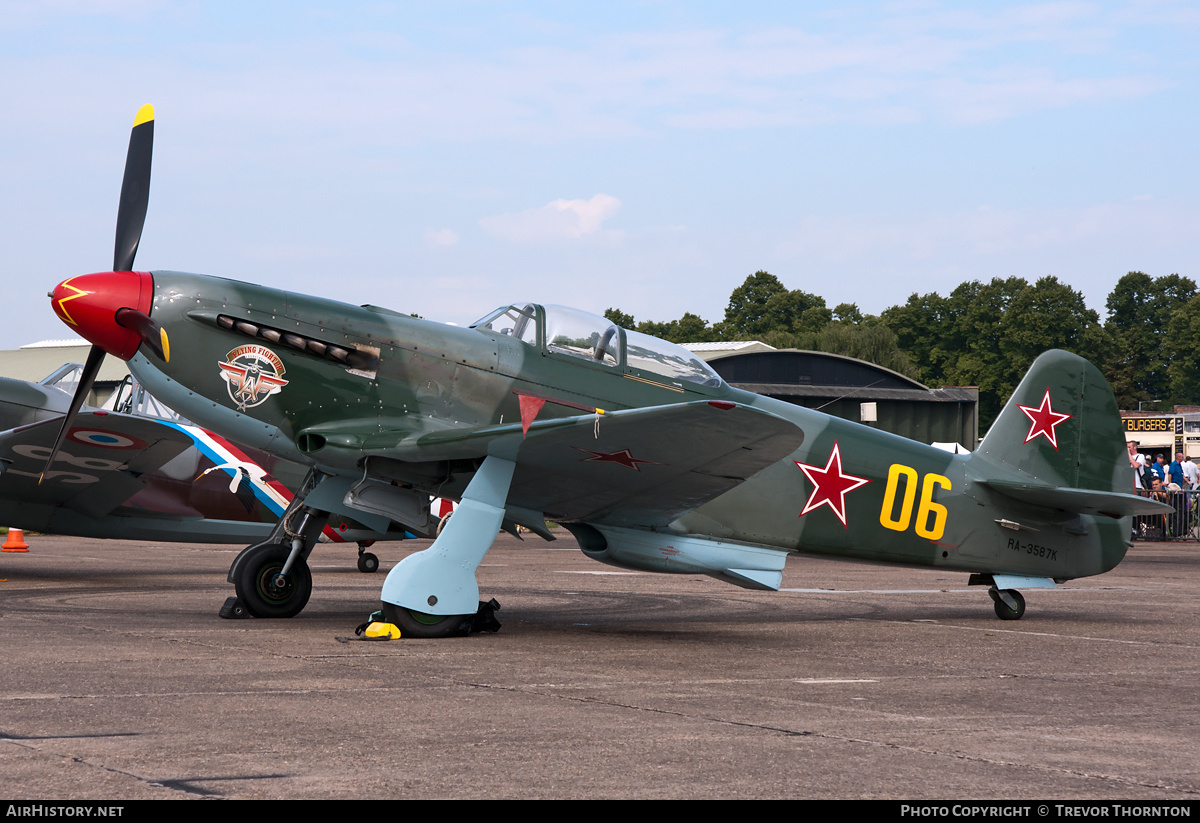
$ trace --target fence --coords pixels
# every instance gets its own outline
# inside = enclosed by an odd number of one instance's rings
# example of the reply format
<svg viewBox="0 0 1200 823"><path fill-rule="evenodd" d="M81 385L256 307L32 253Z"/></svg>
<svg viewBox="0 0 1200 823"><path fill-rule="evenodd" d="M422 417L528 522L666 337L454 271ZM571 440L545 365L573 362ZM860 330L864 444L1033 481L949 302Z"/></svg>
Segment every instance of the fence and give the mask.
<svg viewBox="0 0 1200 823"><path fill-rule="evenodd" d="M1200 490L1172 491L1164 491L1155 492L1139 490L1139 494L1170 505L1174 511L1158 515L1139 516L1134 518L1134 539L1151 541L1156 540L1185 540L1200 541Z"/></svg>

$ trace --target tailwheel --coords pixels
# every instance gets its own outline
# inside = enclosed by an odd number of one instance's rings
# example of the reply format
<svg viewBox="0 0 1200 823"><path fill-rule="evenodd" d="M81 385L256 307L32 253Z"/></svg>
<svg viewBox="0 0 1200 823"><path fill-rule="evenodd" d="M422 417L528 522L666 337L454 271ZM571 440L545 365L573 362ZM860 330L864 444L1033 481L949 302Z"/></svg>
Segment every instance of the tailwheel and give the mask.
<svg viewBox="0 0 1200 823"><path fill-rule="evenodd" d="M238 598L248 612L256 617L273 618L292 617L302 611L310 598L312 587L312 576L305 559L298 557L287 575L281 578L281 573L290 551L281 544L268 544L256 547L247 554L238 566L234 583Z"/></svg>
<svg viewBox="0 0 1200 823"><path fill-rule="evenodd" d="M993 588L988 591L994 602L994 607L997 617L1002 620L1019 620L1024 615L1026 606L1025 601L1020 592L1014 589L999 590Z"/></svg>
<svg viewBox="0 0 1200 823"><path fill-rule="evenodd" d="M373 573L377 571L379 567L379 559L374 553L366 552L359 555L357 565L359 571L365 573Z"/></svg>
<svg viewBox="0 0 1200 823"><path fill-rule="evenodd" d="M390 603L384 602L382 606L385 619L400 628L402 638L438 638L467 636L471 629L476 615L433 615L413 610Z"/></svg>

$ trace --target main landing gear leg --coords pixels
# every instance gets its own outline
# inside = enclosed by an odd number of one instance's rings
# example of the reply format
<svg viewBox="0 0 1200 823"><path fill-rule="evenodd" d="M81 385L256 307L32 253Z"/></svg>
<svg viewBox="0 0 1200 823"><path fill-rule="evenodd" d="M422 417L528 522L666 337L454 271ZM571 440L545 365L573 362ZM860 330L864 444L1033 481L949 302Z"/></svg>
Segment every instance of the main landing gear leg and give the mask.
<svg viewBox="0 0 1200 823"><path fill-rule="evenodd" d="M399 626L404 637L441 637L466 635L472 627L479 605L479 592L474 572L497 536L503 521L506 500L515 467L513 461L489 455L469 483L461 501L435 541L429 548L406 557L389 572L381 593L385 618Z"/></svg>
<svg viewBox="0 0 1200 823"><path fill-rule="evenodd" d="M246 548L233 561L227 579L235 586L236 598L231 598L220 612L223 617L241 616L241 610L255 617L291 617L303 610L311 594L312 577L306 560L318 540L329 513L302 505L302 499L322 479L319 474L311 472L302 487L303 494L298 494L266 541Z"/></svg>

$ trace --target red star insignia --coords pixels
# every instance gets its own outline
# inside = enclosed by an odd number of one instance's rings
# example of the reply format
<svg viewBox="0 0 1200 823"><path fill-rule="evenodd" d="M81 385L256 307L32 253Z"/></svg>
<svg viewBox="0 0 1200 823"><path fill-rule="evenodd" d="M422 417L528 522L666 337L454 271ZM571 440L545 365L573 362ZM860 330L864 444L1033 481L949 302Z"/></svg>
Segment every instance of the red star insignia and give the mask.
<svg viewBox="0 0 1200 823"><path fill-rule="evenodd" d="M599 452L577 447L572 447L578 450L592 455L592 457L582 459L580 462L592 462L615 463L640 472L639 464L666 465L662 463L633 457L629 449L624 449L610 453Z"/></svg>
<svg viewBox="0 0 1200 823"><path fill-rule="evenodd" d="M824 468L795 461L797 466L803 471L814 488L799 516L802 516L826 504L834 513L843 525L848 528L845 510L845 494L869 482L868 479L843 473L838 443L835 441L831 454Z"/></svg>
<svg viewBox="0 0 1200 823"><path fill-rule="evenodd" d="M1047 389L1039 407L1031 407L1018 404L1018 408L1031 420L1031 426L1023 443L1028 443L1038 436L1044 436L1056 450L1058 450L1055 426L1070 418L1074 415L1056 412L1052 409L1049 387Z"/></svg>

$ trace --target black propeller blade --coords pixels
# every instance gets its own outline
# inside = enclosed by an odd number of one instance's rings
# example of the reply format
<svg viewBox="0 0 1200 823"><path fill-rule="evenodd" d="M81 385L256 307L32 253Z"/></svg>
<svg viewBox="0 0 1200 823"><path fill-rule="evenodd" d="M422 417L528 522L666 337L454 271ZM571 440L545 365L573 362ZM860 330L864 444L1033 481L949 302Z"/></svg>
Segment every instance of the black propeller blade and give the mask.
<svg viewBox="0 0 1200 823"><path fill-rule="evenodd" d="M141 107L136 115L130 139L120 198L116 228L113 271L128 271L132 269L147 212L151 172L154 122L154 108L148 104Z"/></svg>
<svg viewBox="0 0 1200 823"><path fill-rule="evenodd" d="M104 350L98 346L92 345L79 380L78 386L73 396L68 410L42 473L39 477L39 486L53 462L68 433L70 426L90 391L105 356Z"/></svg>
<svg viewBox="0 0 1200 823"><path fill-rule="evenodd" d="M145 104L137 112L131 134L119 203L116 229L113 271L131 271L138 247L147 211L152 160L154 113L153 105ZM77 388L39 481L39 485L54 461L84 400L88 395L104 359L105 351L100 346L92 345ZM138 333L164 361L168 355L167 337L160 326L143 313L132 309L123 309L117 312L116 322Z"/></svg>

